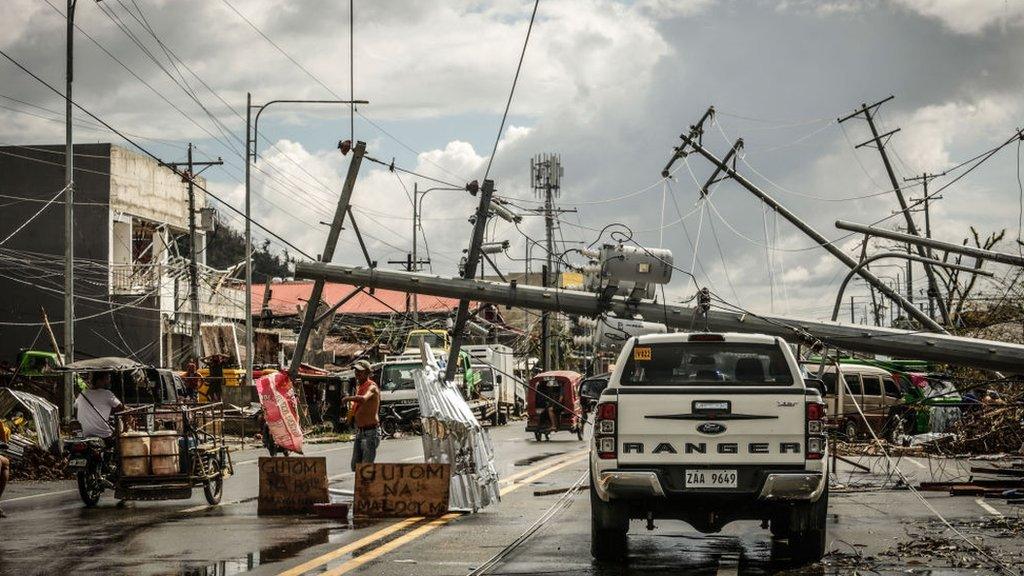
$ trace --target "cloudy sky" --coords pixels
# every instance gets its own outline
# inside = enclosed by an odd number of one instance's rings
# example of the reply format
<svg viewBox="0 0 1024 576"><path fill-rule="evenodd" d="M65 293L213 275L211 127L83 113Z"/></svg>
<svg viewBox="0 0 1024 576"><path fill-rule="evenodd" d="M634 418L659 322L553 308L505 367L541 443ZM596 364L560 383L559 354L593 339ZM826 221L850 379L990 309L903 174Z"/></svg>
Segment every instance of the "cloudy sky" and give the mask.
<svg viewBox="0 0 1024 576"><path fill-rule="evenodd" d="M861 104L896 95L877 112L881 132L900 128L889 144L899 178L940 172L1007 140L1024 120L1024 3L1019 0L735 1L697 0L542 0L509 116L491 172L499 194L536 206L529 184L529 159L542 151L561 153L565 173L559 205L579 211L563 215L559 235L567 249L593 243L606 223L621 222L645 245L670 247L678 264L722 297L750 309L813 317L828 316L843 266L734 183L721 182L707 201L699 202L696 189L712 168L694 155L664 183L659 174L682 132L712 104L718 112L703 141L721 156L739 136L746 142L739 171L832 239L843 236L832 226L836 217L868 223L892 214L896 201L876 150L852 146L870 137L864 121L835 122ZM80 0L77 17L75 99L167 160L183 160L185 143L196 142L203 156L223 156L226 166L206 172L214 194L241 207L246 92L255 100L349 98L349 3L332 0ZM355 117L355 134L376 158L451 183L482 178L494 142L530 17L532 1L355 1L355 98L370 100ZM349 111L345 107L281 105L269 109L260 121L260 156L254 171L254 218L311 255L319 252L348 161L334 147L349 134ZM974 224L983 233L1004 228L1018 237L1018 149L1015 143L945 190L932 207L933 236L958 243ZM412 245L410 190L436 185L365 163L354 196L359 225L370 237L370 252L380 261L403 258ZM64 25L60 0L6 0L0 4L0 47L51 82L63 84ZM62 101L8 63L0 61L0 144L62 143ZM469 236L474 199L461 192L435 191L425 199L424 235L435 273L452 274ZM512 248L498 263L507 270L522 270L527 236L541 238L543 220L527 216L520 230L498 222L490 238L511 240ZM82 120L78 142L118 142L117 137ZM353 264L362 260L353 235L346 231L336 260ZM696 286L678 272L668 292L670 299L690 296ZM877 273L896 279L899 268L884 267ZM932 181L933 191L962 172ZM850 292L863 302L865 290L857 283ZM915 283L923 291L923 273L917 269ZM853 238L838 243L855 252Z"/></svg>

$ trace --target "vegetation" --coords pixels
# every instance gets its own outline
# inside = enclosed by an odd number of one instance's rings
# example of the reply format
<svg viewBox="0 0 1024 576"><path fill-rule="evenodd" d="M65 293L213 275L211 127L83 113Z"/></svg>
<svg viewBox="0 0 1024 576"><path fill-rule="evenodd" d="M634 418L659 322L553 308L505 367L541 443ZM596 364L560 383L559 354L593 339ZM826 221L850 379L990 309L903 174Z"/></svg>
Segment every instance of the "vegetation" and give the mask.
<svg viewBox="0 0 1024 576"><path fill-rule="evenodd" d="M244 233L234 228L218 216L214 232L207 234L207 264L216 268L224 269L243 261L245 253L245 238ZM283 278L291 276L289 264L295 261L286 249L281 253L271 252L270 240L263 240L255 249L253 257L253 282L265 282L268 278L279 277Z"/></svg>

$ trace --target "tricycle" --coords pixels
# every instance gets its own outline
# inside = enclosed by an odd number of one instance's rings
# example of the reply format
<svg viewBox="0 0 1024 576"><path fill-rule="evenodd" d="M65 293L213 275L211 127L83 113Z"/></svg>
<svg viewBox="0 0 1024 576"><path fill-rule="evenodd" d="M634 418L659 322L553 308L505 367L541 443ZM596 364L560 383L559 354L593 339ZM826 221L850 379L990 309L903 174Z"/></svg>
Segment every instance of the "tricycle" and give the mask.
<svg viewBox="0 0 1024 576"><path fill-rule="evenodd" d="M578 439L583 440L585 420L582 411L578 393L582 377L579 373L571 371L549 371L538 374L530 380L527 391L527 413L528 417L526 431L533 432L536 441L550 440L550 433L557 431L569 431L575 433Z"/></svg>
<svg viewBox="0 0 1024 576"><path fill-rule="evenodd" d="M107 439L88 438L72 440L69 444L69 467L76 472L80 496L87 507L95 506L106 489L113 489L117 500L167 500L192 498L193 488L202 488L207 502L212 505L220 503L225 478L233 473L233 465L223 437L223 406L220 402L196 406L180 405L149 405L130 408L114 415L114 435Z"/></svg>

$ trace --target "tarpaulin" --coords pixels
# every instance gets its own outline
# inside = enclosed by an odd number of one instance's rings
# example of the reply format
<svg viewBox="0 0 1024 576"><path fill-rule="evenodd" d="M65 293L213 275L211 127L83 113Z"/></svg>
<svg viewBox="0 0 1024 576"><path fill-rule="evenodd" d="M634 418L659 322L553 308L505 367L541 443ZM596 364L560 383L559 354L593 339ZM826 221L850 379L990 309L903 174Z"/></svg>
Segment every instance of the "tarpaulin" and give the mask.
<svg viewBox="0 0 1024 576"><path fill-rule="evenodd" d="M257 379L255 383L262 406L265 420L276 445L288 451L302 454L303 434L299 421L297 401L294 389L287 373L277 372Z"/></svg>

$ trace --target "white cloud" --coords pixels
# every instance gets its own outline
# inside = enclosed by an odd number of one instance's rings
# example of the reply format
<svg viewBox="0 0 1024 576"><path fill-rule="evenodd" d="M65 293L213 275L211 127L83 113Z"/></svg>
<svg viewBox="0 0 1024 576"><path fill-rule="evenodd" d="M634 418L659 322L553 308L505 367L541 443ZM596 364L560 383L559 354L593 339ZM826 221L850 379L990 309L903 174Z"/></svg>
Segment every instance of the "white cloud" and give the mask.
<svg viewBox="0 0 1024 576"><path fill-rule="evenodd" d="M936 19L953 31L964 34L978 34L994 24L1004 27L1016 27L1024 23L1024 2L1004 0L894 0L895 3L926 17Z"/></svg>

